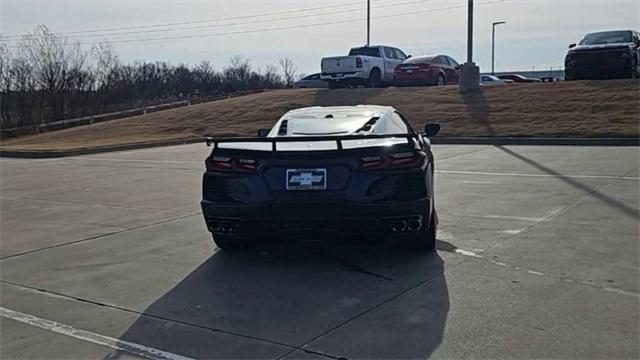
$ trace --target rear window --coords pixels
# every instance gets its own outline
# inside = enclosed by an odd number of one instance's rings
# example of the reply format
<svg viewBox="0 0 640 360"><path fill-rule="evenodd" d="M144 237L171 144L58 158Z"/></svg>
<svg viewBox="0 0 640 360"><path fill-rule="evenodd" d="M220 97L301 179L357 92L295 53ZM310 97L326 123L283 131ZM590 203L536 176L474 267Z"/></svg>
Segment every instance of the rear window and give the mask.
<svg viewBox="0 0 640 360"><path fill-rule="evenodd" d="M614 43L629 43L633 42L632 37L632 31L610 31L608 32L604 32L587 34L584 39L580 43L580 45L598 45Z"/></svg>
<svg viewBox="0 0 640 360"><path fill-rule="evenodd" d="M380 57L380 53L379 48L375 47L363 47L359 48L354 48L350 50L349 55L350 56L363 56Z"/></svg>
<svg viewBox="0 0 640 360"><path fill-rule="evenodd" d="M312 135L341 135L354 132L362 127L366 122L370 120L370 117L353 117L319 118L315 116L310 117L296 117L288 119L286 127L286 134L290 136L295 135L307 136Z"/></svg>
<svg viewBox="0 0 640 360"><path fill-rule="evenodd" d="M405 63L429 63L433 62L434 56L428 56L424 57L413 57L406 60L405 59Z"/></svg>

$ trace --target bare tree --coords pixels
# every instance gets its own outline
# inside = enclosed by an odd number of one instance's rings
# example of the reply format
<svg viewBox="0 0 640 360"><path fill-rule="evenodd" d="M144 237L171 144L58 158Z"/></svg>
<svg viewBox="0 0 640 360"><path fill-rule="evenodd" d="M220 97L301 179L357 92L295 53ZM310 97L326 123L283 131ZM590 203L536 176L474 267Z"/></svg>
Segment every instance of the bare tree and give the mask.
<svg viewBox="0 0 640 360"><path fill-rule="evenodd" d="M143 61L128 65L121 64L117 54L108 43L102 43L87 51L83 50L78 43L70 43L52 33L44 26L38 26L32 33L24 35L13 50L6 45L0 43L0 114L2 127L27 126L81 115L101 113L165 102L188 96L210 95L241 90L275 88L292 85L296 71L292 61L286 58L279 61L285 77L276 66L268 65L262 71L252 68L250 60L241 56L232 57L229 66L218 72L206 60L196 66L170 64L163 62L149 62Z"/></svg>
<svg viewBox="0 0 640 360"><path fill-rule="evenodd" d="M234 56L230 61L230 66L224 70L226 80L229 81L230 88L226 89L228 91L248 90L248 82L252 72L252 68L249 60L241 56Z"/></svg>
<svg viewBox="0 0 640 360"><path fill-rule="evenodd" d="M68 83L68 74L72 62L80 62L76 57L80 56L79 44L76 44L69 49L66 40L59 38L51 32L43 25L39 25L33 33L23 36L18 48L33 68L35 78L39 88L46 92L47 102L51 115L51 120L58 120L64 118L65 102L64 92Z"/></svg>
<svg viewBox="0 0 640 360"><path fill-rule="evenodd" d="M10 71L11 82L11 108L8 110L17 114L17 120L16 125L19 127L29 126L35 123L34 116L38 119L42 109L42 103L37 96L37 86L32 65L24 53L18 52L16 56L12 59Z"/></svg>
<svg viewBox="0 0 640 360"><path fill-rule="evenodd" d="M297 69L294 64L292 60L288 58L281 58L279 62L284 77L285 85L288 88L292 87L295 80Z"/></svg>
<svg viewBox="0 0 640 360"><path fill-rule="evenodd" d="M263 80L266 86L279 87L285 86L283 80L278 71L277 67L273 65L266 65L265 70L263 74Z"/></svg>
<svg viewBox="0 0 640 360"><path fill-rule="evenodd" d="M9 52L5 43L0 44L0 127L8 127L12 125L11 113L9 110L9 100L11 96L12 78L10 75L10 70L12 59L12 54Z"/></svg>
<svg viewBox="0 0 640 360"><path fill-rule="evenodd" d="M93 68L94 78L93 89L95 96L93 103L94 112L104 112L113 95L118 79L117 70L120 65L118 56L109 43L100 43L91 49L92 55L95 60L94 70Z"/></svg>

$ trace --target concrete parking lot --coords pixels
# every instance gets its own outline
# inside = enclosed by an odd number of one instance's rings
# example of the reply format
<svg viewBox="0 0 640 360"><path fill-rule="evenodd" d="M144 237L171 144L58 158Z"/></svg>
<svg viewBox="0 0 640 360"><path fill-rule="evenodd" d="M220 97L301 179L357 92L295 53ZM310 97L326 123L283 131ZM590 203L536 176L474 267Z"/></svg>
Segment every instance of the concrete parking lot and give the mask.
<svg viewBox="0 0 640 360"><path fill-rule="evenodd" d="M1 182L0 305L0 357L5 358L238 358L568 358L639 358L639 151L634 147L435 146L437 174L437 206L440 217L437 255L410 254L386 244L266 244L244 254L217 252L199 212L200 180L207 148L199 144L47 160L0 159Z"/></svg>

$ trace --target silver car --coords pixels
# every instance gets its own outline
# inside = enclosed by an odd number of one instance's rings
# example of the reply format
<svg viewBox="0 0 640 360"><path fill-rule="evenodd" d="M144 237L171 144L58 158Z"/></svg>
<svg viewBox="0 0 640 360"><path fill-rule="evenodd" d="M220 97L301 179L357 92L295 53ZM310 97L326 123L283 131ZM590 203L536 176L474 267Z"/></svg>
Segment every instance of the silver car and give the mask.
<svg viewBox="0 0 640 360"><path fill-rule="evenodd" d="M495 76L491 75L481 75L480 81L480 85L500 85L511 84L515 82L512 80L505 79L501 79Z"/></svg>
<svg viewBox="0 0 640 360"><path fill-rule="evenodd" d="M322 80L321 80L319 72L315 74L311 74L297 81L293 84L294 88L328 88L328 83Z"/></svg>

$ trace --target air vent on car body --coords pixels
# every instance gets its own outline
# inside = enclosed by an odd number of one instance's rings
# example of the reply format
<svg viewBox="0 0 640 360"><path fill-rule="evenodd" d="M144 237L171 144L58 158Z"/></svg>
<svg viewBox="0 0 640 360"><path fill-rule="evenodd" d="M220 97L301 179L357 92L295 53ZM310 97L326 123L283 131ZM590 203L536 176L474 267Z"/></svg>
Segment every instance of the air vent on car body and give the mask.
<svg viewBox="0 0 640 360"><path fill-rule="evenodd" d="M284 119L286 120L283 120L280 126L278 131L278 135L283 136L287 135L287 132L288 120Z"/></svg>

